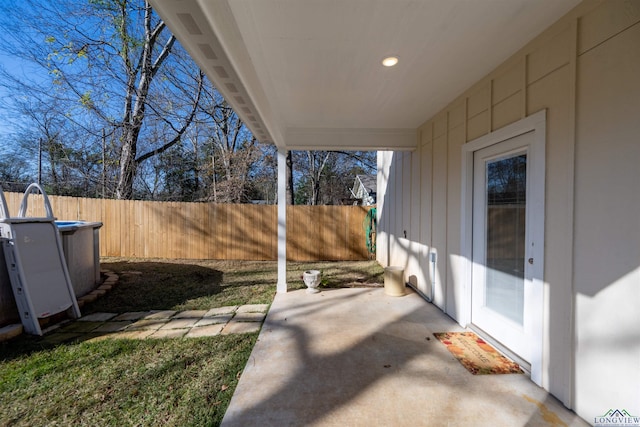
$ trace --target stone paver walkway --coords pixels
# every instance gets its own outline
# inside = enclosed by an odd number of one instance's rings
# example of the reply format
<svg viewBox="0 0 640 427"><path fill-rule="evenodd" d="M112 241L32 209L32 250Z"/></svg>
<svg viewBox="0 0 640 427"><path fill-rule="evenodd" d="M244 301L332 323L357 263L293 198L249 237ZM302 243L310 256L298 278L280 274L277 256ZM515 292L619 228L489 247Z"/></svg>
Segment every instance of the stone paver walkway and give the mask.
<svg viewBox="0 0 640 427"><path fill-rule="evenodd" d="M47 333L45 340L52 342L62 342L75 339L94 340L113 338L137 339L156 338L189 338L244 333L259 332L268 310L269 304L250 304L248 305L220 307L207 310L190 310L184 311L162 310L143 311L122 313L107 313L101 312L89 314L69 323L62 325Z"/></svg>

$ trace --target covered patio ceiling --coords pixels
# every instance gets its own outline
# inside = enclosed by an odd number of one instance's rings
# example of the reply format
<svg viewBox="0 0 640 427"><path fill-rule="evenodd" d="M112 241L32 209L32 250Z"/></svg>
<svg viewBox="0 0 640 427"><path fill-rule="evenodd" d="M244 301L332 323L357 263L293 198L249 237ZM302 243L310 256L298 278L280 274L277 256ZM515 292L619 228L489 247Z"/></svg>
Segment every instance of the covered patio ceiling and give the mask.
<svg viewBox="0 0 640 427"><path fill-rule="evenodd" d="M578 0L152 0L154 8L258 139L275 143L281 149L314 150L350 149L355 150L411 150L417 146L417 127L484 76L576 5ZM382 66L380 61L387 56L398 56L399 64L389 68Z"/></svg>

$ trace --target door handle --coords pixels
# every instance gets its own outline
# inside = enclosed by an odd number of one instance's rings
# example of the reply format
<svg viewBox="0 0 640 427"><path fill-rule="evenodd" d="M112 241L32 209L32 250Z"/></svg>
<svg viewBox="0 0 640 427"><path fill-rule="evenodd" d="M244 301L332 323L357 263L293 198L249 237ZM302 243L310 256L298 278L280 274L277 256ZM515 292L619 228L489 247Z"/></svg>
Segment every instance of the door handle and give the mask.
<svg viewBox="0 0 640 427"><path fill-rule="evenodd" d="M529 264L533 265L534 261L534 260L533 258L529 258L528 261Z"/></svg>

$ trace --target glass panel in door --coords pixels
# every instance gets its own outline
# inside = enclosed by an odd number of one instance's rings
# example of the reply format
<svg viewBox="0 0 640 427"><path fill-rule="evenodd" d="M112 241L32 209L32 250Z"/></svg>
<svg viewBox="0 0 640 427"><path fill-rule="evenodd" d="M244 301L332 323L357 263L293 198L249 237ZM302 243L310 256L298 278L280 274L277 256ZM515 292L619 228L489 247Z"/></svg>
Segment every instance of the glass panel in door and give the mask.
<svg viewBox="0 0 640 427"><path fill-rule="evenodd" d="M521 154L485 162L486 222L486 238L485 301L486 307L522 326L523 324L524 291L526 195L526 180L527 154Z"/></svg>

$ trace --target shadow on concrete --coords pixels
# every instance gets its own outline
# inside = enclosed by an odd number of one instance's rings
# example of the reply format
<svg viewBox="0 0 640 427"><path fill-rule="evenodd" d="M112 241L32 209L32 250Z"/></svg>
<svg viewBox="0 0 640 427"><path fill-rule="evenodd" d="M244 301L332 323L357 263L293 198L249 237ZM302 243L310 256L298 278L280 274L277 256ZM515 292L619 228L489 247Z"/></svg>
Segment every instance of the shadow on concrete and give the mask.
<svg viewBox="0 0 640 427"><path fill-rule="evenodd" d="M433 336L433 332L461 330L450 318L412 292L401 298L386 297L381 289L334 289L311 296L302 291L277 295L224 419L222 426L351 425L502 425L506 426L549 425L548 420L557 420L557 425L585 425L579 418L534 384L524 375L495 375L473 376L465 370Z"/></svg>

